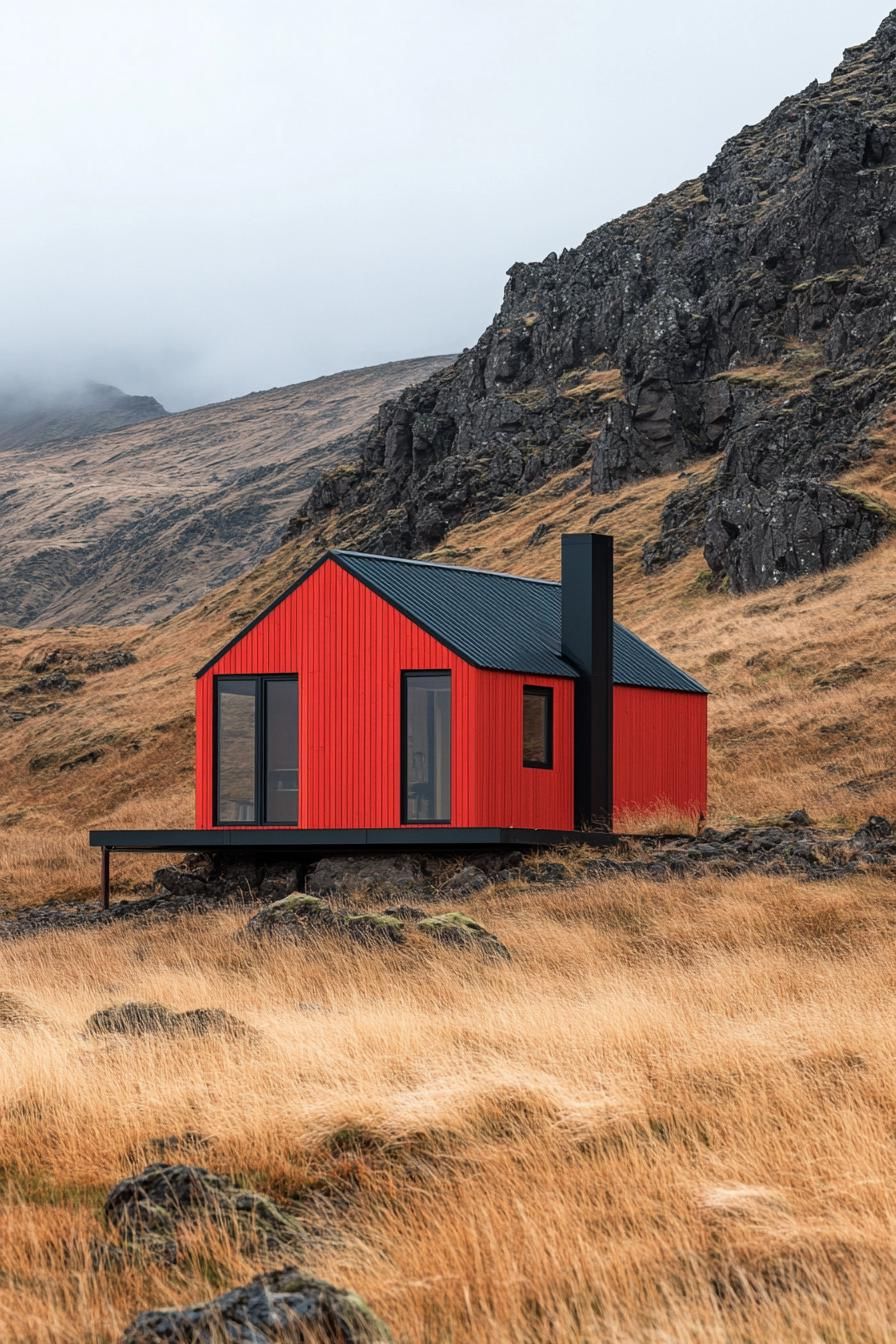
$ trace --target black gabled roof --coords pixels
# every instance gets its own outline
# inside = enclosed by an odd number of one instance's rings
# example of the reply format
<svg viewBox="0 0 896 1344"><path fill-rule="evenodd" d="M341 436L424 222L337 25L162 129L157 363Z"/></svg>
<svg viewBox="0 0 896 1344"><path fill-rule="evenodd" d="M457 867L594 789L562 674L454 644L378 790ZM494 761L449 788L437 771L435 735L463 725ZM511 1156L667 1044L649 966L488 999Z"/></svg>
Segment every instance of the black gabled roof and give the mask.
<svg viewBox="0 0 896 1344"><path fill-rule="evenodd" d="M555 677L576 677L576 671L560 655L561 588L560 583L430 562L407 560L338 550L332 554L349 571L474 666ZM614 683L706 694L705 688L618 622L614 624Z"/></svg>
<svg viewBox="0 0 896 1344"><path fill-rule="evenodd" d="M198 671L199 677L326 560L330 558L471 664L478 667L554 677L574 678L576 670L560 656L560 626L561 596L559 583L455 566L340 550L332 551L273 602ZM706 694L706 688L616 621L614 628L613 676L616 684Z"/></svg>

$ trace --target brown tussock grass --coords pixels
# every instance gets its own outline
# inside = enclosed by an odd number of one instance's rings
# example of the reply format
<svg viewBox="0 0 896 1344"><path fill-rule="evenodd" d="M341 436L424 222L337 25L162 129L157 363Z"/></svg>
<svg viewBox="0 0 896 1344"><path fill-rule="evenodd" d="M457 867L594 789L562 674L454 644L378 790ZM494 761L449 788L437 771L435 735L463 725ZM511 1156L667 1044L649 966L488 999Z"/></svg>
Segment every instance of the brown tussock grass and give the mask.
<svg viewBox="0 0 896 1344"><path fill-rule="evenodd" d="M0 1250L0 1336L13 1344L112 1340L139 1307L207 1298L263 1267L203 1229L183 1265L91 1268L89 1244L104 1237L98 1211L108 1186L153 1157L150 1139L191 1130L209 1139L200 1160L285 1200L328 1234L309 1243L306 1268L363 1293L405 1341L749 1341L886 1340L895 1309L896 1031L889 1008L896 982L890 947L896 925L896 889L881 877L821 885L757 876L728 881L707 877L658 885L633 879L543 892L496 890L470 909L513 949L513 962L496 964L425 944L373 952L325 939L296 946L237 943L235 914L162 926L111 928L0 945L0 984L42 1007L42 1023L4 1030L0 1072L0 1150L4 1154ZM176 1008L225 1006L257 1030L255 1041L87 1038L83 1021L97 1007L130 997L158 999Z"/></svg>

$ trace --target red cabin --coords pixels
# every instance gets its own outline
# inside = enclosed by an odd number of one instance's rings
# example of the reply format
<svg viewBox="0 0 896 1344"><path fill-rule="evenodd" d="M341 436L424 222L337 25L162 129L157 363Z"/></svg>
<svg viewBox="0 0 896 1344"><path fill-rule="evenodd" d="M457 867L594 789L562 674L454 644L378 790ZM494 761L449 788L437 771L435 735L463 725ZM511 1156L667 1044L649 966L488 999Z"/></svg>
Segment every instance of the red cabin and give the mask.
<svg viewBox="0 0 896 1344"><path fill-rule="evenodd" d="M702 817L707 807L706 689L613 619L612 539L578 534L562 539L562 579L560 584L459 567L343 551L331 551L223 648L196 675L196 828L202 832L286 831L366 835L368 844L402 833L410 843L442 830L471 839L508 831L568 834L585 828L611 830L614 816L668 808Z"/></svg>

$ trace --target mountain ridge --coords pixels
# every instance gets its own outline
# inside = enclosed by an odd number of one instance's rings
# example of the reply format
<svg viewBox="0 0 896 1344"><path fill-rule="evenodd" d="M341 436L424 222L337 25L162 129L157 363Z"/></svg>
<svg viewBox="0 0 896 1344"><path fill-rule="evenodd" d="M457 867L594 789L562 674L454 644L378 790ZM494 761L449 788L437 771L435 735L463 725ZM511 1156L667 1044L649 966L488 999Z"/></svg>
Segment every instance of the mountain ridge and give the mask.
<svg viewBox="0 0 896 1344"><path fill-rule="evenodd" d="M44 389L26 382L11 383L0 387L0 452L41 447L51 442L89 437L169 415L168 411L152 396L127 394L117 387L88 380L77 386Z"/></svg>
<svg viewBox="0 0 896 1344"><path fill-rule="evenodd" d="M23 442L0 448L4 477L0 509L5 544L0 553L0 623L15 626L127 622L163 616L199 600L204 592L243 573L277 546L290 513L310 489L322 469L344 461L351 434L370 419L383 399L449 362L452 356L433 356L351 370L116 427L92 435Z"/></svg>

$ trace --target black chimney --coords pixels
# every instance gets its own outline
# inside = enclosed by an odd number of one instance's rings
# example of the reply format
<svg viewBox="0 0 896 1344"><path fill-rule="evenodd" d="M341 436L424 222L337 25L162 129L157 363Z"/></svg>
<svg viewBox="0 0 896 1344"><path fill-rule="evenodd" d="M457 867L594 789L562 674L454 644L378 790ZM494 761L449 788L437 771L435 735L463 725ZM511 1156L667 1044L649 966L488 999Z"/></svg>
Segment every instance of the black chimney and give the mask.
<svg viewBox="0 0 896 1344"><path fill-rule="evenodd" d="M575 688L574 731L574 803L576 827L612 830L613 774L613 537L599 534L572 534L561 537L561 654L579 673Z"/></svg>

